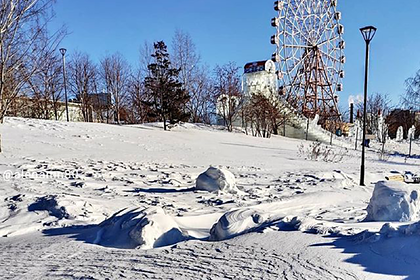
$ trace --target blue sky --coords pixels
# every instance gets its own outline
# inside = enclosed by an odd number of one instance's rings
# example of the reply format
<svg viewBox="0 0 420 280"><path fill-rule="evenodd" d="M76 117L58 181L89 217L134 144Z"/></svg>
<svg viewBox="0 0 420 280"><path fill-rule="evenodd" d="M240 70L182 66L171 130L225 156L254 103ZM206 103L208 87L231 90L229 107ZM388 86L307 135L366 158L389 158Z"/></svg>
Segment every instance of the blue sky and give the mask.
<svg viewBox="0 0 420 280"><path fill-rule="evenodd" d="M194 0L58 0L55 7L56 17L51 26L52 30L63 23L71 33L61 44L67 48L69 54L77 50L89 53L96 62L104 55L116 52L122 53L133 66L137 64L140 47L146 40L150 42L161 40L170 43L176 28L190 33L205 63L212 67L218 64L234 61L239 67L250 61L269 59L274 49L269 40L274 31L270 24L270 20L275 14L272 0L215 0L209 1ZM378 32L372 43L372 53L369 91L389 94L394 101L398 103L399 97L404 91L404 81L420 68L420 23L417 18L420 7L420 1L416 0L397 1L393 0L338 0L338 8L343 14L342 23L345 27L346 52L347 62L345 66L346 76L344 83L344 91L340 96L342 106L347 107L348 96L362 94L364 71L364 43L358 28L368 25L376 25Z"/></svg>

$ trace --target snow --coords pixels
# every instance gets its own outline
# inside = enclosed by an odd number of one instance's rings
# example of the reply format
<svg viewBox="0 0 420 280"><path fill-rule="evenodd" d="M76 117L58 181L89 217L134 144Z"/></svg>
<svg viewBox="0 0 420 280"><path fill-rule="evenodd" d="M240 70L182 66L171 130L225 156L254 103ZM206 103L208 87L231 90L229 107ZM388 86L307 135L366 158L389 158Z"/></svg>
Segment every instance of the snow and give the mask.
<svg viewBox="0 0 420 280"><path fill-rule="evenodd" d="M408 131L407 139L415 139L416 129L417 128L413 125Z"/></svg>
<svg viewBox="0 0 420 280"><path fill-rule="evenodd" d="M199 190L211 192L220 192L218 191L224 192L237 193L238 191L236 188L236 183L234 175L229 171L223 168L209 167L205 172L199 175L196 181L196 189Z"/></svg>
<svg viewBox="0 0 420 280"><path fill-rule="evenodd" d="M311 161L299 156L303 141L276 136L270 139L253 138L240 132L230 133L218 127L192 124L181 124L165 132L159 123L143 125L125 126L85 123L71 123L13 118L7 118L1 129L4 151L0 156L0 275L7 279L85 279L123 278L136 279L362 279L419 279L420 249L419 225L412 193L417 188L415 184L396 186L386 183L387 188L406 190L397 197L411 203L405 219L387 225L385 221L367 221L369 203L376 185L390 174L419 173L420 157L407 158L408 146L406 142L389 141L386 146L392 153L388 161L379 161L377 150L381 145L374 140L366 155L366 186L359 186L360 150L348 149L342 161L336 163ZM197 190L197 179L210 166L223 166L209 170L216 180L209 184L211 176L205 172L205 181L212 191ZM413 155L420 155L419 141L413 141ZM332 146L335 153L343 149ZM382 201L392 203L389 198Z"/></svg>
<svg viewBox="0 0 420 280"><path fill-rule="evenodd" d="M50 215L55 217L59 219L68 218L70 217L65 208L66 207L59 207L55 196L46 196L38 198L37 199L34 203L33 203L28 206L28 211L47 211Z"/></svg>
<svg viewBox="0 0 420 280"><path fill-rule="evenodd" d="M214 241L218 241L223 240L234 237L238 235L246 233L259 227L265 222L263 215L259 212L255 210L249 209L237 209L224 214L219 220L216 224L214 224L210 231L210 240Z"/></svg>
<svg viewBox="0 0 420 280"><path fill-rule="evenodd" d="M144 209L125 209L116 213L110 218L99 224L94 242L92 243L111 247L150 249L171 245L188 239L179 228L173 218L166 214L162 208L155 207Z"/></svg>
<svg viewBox="0 0 420 280"><path fill-rule="evenodd" d="M396 135L396 141L398 142L402 142L404 139L404 130L402 126L401 126L399 127L398 127Z"/></svg>
<svg viewBox="0 0 420 280"><path fill-rule="evenodd" d="M376 184L373 194L367 209L367 214L366 221L384 221L405 222L418 220L420 216L420 199L419 197L420 187L414 185L412 186L402 182L393 182L381 181Z"/></svg>

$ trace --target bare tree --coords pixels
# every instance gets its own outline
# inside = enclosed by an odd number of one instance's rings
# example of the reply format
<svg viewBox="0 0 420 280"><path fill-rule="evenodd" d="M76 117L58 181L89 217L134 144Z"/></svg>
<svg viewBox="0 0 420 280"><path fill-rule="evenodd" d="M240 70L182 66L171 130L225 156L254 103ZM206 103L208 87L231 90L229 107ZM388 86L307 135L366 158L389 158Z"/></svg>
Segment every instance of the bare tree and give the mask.
<svg viewBox="0 0 420 280"><path fill-rule="evenodd" d="M272 119L274 110L275 111L274 104L266 97L262 93L252 95L250 99L242 108L244 116L245 128L247 132L250 125L251 132L253 136L257 137L270 138L272 133L272 125L271 123Z"/></svg>
<svg viewBox="0 0 420 280"><path fill-rule="evenodd" d="M134 123L142 123L150 121L156 121L156 119L150 118L150 108L143 103L148 99L146 87L145 89L144 79L151 74L148 66L154 62L152 55L154 51L153 44L146 41L141 47L139 53L139 60L138 69L134 71L130 78L129 86L128 90L129 94L128 98L129 100L127 106L128 112L129 122Z"/></svg>
<svg viewBox="0 0 420 280"><path fill-rule="evenodd" d="M139 53L139 61L138 76L141 80L148 76L150 73L150 69L149 71L148 66L154 62L153 59L152 55L154 51L154 44L147 41L146 40L140 48Z"/></svg>
<svg viewBox="0 0 420 280"><path fill-rule="evenodd" d="M420 70L418 70L416 74L412 77L406 80L405 85L406 83L406 90L405 94L401 97L402 105L403 105L405 109L414 111L415 112L420 112ZM416 117L415 120L416 134L417 138L420 134L420 121L418 117Z"/></svg>
<svg viewBox="0 0 420 280"><path fill-rule="evenodd" d="M34 45L44 29L43 21L47 15L45 13L52 3L52 1L30 0L0 0L0 95L1 99L0 108L0 122L3 122L9 106L18 95L38 68L39 59L33 53L36 49Z"/></svg>
<svg viewBox="0 0 420 280"><path fill-rule="evenodd" d="M91 97L93 93L97 94L97 69L95 65L87 54L76 52L73 56L71 61L69 65L69 75L70 87L76 99L80 104L82 112L83 117L85 122L89 122L93 121L92 116L93 105Z"/></svg>
<svg viewBox="0 0 420 280"><path fill-rule="evenodd" d="M229 131L233 131L233 123L238 115L242 96L241 84L241 80L239 74L239 68L233 63L231 62L222 66L218 66L215 68L214 95L218 113L223 119L225 125Z"/></svg>
<svg viewBox="0 0 420 280"><path fill-rule="evenodd" d="M403 127L403 131L404 133L403 137L406 139L408 135L407 135L409 130L416 122L416 117L414 112L410 110L406 110L397 109L393 110L392 110L386 118L386 121L389 126L389 136L392 138L396 138L399 127Z"/></svg>
<svg viewBox="0 0 420 280"><path fill-rule="evenodd" d="M280 130L284 128L293 115L293 113L284 102L282 102L275 97L274 93L267 95L260 92L253 95L249 98L246 98L241 108L242 118L246 133L248 133L248 127L250 127L253 136L268 138L273 134L278 135Z"/></svg>
<svg viewBox="0 0 420 280"><path fill-rule="evenodd" d="M207 66L201 66L201 58L197 51L196 47L190 35L180 30L177 30L173 38L172 45L172 59L174 67L180 69L179 78L182 83L185 90L190 96L190 101L186 104L188 112L190 113L190 120L195 123L201 122L208 123L211 121L208 113L209 105L212 99L212 89L210 79L208 73L210 72Z"/></svg>
<svg viewBox="0 0 420 280"><path fill-rule="evenodd" d="M278 135L280 130L282 126L283 128L283 133L285 133L285 127L294 116L294 113L288 107L285 102L278 101L274 96L272 94L273 98L269 99L271 103L270 112L270 123L273 135Z"/></svg>
<svg viewBox="0 0 420 280"><path fill-rule="evenodd" d="M387 154L385 150L385 145L388 140L389 136L389 126L386 122L384 117L379 123L379 127L377 134L379 140L382 144L381 150L380 153L380 160L387 160Z"/></svg>
<svg viewBox="0 0 420 280"><path fill-rule="evenodd" d="M411 77L405 81L406 88L406 92L405 93L401 98L402 104L404 105L405 109L417 111L420 111L420 70L412 77Z"/></svg>
<svg viewBox="0 0 420 280"><path fill-rule="evenodd" d="M40 54L42 50L33 46L47 26L46 23L51 19L52 15L50 12L54 0L0 0L0 123L3 123L5 115L6 115L10 106L27 85L29 80L39 68Z"/></svg>
<svg viewBox="0 0 420 280"><path fill-rule="evenodd" d="M35 44L34 47L40 50L37 54L39 58L38 70L28 79L28 84L31 91L31 108L33 113L32 117L38 118L49 119L53 118L58 120L62 110L61 108L62 90L62 71L61 56L58 51L58 47L65 34L64 30L60 30L56 33L50 36L46 30L43 30Z"/></svg>
<svg viewBox="0 0 420 280"><path fill-rule="evenodd" d="M101 67L100 71L102 80L105 86L107 92L111 94L113 107L114 109L116 122L119 124L121 123L121 114L126 101L127 101L127 97L129 82L131 71L130 67L126 60L118 53L113 55L107 56L101 60Z"/></svg>
<svg viewBox="0 0 420 280"><path fill-rule="evenodd" d="M376 107L375 109L379 111L379 113L377 117L376 122L373 124L377 126L377 128L375 132L378 140L378 141L382 143L382 153L384 153L384 151L385 145L389 137L389 125L386 121L393 108L391 101L388 95L384 94L383 95L377 94L376 97Z"/></svg>
<svg viewBox="0 0 420 280"><path fill-rule="evenodd" d="M180 81L183 85L184 89L189 93L191 92L191 88L193 85L198 68L201 58L197 53L195 44L193 42L190 35L180 30L176 30L172 43L172 63L174 67L180 69L179 76Z"/></svg>
<svg viewBox="0 0 420 280"><path fill-rule="evenodd" d="M187 109L191 115L190 120L195 123L211 123L211 115L210 115L213 110L212 102L213 100L213 89L211 80L207 73L209 72L208 68L203 66L204 67L199 67L194 75L194 79L191 84L189 88L190 101L185 105L187 105Z"/></svg>
<svg viewBox="0 0 420 280"><path fill-rule="evenodd" d="M128 115L130 123L136 124L146 122L149 120L148 116L149 110L148 106L145 106L144 103L147 99L146 89L145 88L143 75L141 70L138 70L136 74L131 77L128 90L129 94L128 98L129 100L127 107L128 107L129 115Z"/></svg>
<svg viewBox="0 0 420 280"><path fill-rule="evenodd" d="M391 102L389 98L386 94L375 93L368 98L367 103L367 133L372 134L378 134L379 123L382 116L389 114L390 107ZM363 113L363 103L357 105L358 110Z"/></svg>

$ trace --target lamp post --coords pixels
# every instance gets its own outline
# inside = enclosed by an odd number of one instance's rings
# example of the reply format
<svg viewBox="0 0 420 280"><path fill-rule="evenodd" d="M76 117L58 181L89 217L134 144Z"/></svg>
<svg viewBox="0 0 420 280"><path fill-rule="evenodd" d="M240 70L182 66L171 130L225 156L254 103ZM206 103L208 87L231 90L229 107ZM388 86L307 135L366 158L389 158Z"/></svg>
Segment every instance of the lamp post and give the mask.
<svg viewBox="0 0 420 280"><path fill-rule="evenodd" d="M64 48L62 48L59 50L62 56L63 66L63 74L64 84L65 100L66 118L67 122L69 122L69 117L68 104L67 87L66 71L65 64L65 55L67 50Z"/></svg>
<svg viewBox="0 0 420 280"><path fill-rule="evenodd" d="M364 94L364 107L363 122L362 157L361 164L360 185L365 186L365 163L366 129L367 108L367 104L368 79L369 59L370 43L375 35L377 30L378 29L372 26L368 26L360 29L360 30L364 39L366 43L366 50L365 71Z"/></svg>

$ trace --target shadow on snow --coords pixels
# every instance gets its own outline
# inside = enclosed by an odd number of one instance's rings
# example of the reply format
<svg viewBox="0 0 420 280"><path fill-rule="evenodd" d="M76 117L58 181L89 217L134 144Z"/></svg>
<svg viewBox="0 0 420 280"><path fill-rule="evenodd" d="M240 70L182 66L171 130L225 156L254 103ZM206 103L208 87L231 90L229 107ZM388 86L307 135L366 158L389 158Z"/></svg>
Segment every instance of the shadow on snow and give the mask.
<svg viewBox="0 0 420 280"><path fill-rule="evenodd" d="M420 272L419 268L420 262L420 236L409 236L389 238L383 238L376 242L361 241L358 235L351 237L345 236L339 237L334 241L330 243L324 243L312 245L314 247L332 247L332 249L338 249L343 250L343 254L351 254L352 256L345 260L346 262L362 266L364 270L371 273L388 275L393 276L406 276L408 280L413 280L420 279Z"/></svg>

